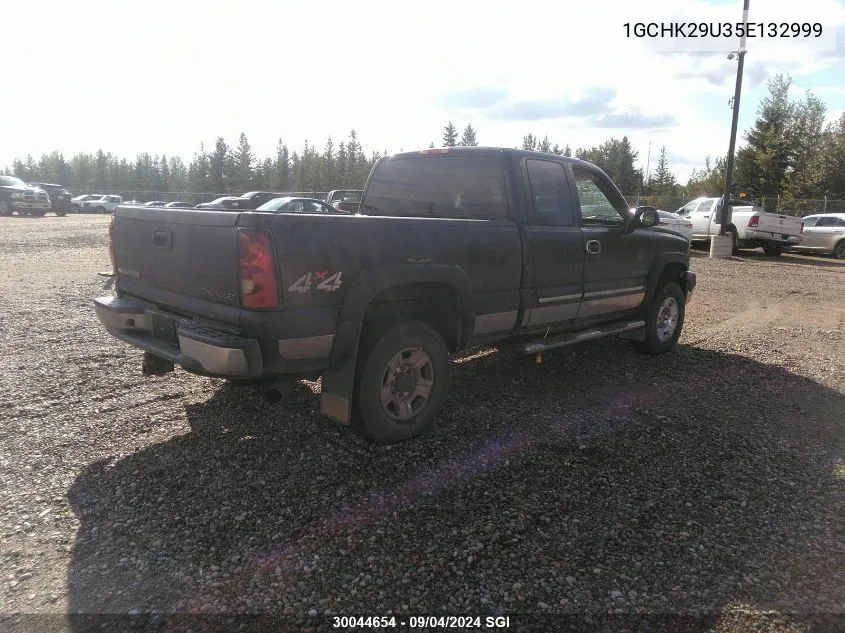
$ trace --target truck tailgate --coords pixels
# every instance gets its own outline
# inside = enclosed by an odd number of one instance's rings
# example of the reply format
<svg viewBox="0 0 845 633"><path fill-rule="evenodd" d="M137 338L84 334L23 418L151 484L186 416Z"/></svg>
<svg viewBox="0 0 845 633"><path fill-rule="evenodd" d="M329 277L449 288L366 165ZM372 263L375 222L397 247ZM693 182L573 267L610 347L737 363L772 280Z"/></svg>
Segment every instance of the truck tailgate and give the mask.
<svg viewBox="0 0 845 633"><path fill-rule="evenodd" d="M771 213L761 213L758 226L756 231L769 232L775 234L793 236L797 236L801 234L802 224L801 218Z"/></svg>
<svg viewBox="0 0 845 633"><path fill-rule="evenodd" d="M238 269L238 236L237 231L238 213L187 209L142 208L120 207L115 214L113 229L114 251L119 285L131 288L132 293L141 296L154 296L161 290L233 306L240 305Z"/></svg>

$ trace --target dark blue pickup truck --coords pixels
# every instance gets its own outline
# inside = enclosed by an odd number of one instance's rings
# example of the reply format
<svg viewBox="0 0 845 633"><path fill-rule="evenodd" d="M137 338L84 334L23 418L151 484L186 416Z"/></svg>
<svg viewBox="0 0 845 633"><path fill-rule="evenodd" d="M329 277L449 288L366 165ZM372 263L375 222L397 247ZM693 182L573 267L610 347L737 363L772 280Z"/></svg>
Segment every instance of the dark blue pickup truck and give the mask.
<svg viewBox="0 0 845 633"><path fill-rule="evenodd" d="M556 155L497 148L459 147L400 153L379 160L368 177L357 216L119 207L110 226L110 247L116 278L114 295L95 299L96 314L111 334L145 351L142 367L146 374L170 372L176 364L197 374L235 379L275 379L277 385L322 375L321 409L325 416L356 427L377 443L392 443L418 435L431 425L443 403L449 384L449 354L473 345L518 337L521 351L531 354L616 333L632 340L645 352L662 353L674 348L683 327L685 306L695 286L695 274L689 271L689 244L685 238L660 226L657 210L646 206L633 211L605 173L589 163Z"/></svg>

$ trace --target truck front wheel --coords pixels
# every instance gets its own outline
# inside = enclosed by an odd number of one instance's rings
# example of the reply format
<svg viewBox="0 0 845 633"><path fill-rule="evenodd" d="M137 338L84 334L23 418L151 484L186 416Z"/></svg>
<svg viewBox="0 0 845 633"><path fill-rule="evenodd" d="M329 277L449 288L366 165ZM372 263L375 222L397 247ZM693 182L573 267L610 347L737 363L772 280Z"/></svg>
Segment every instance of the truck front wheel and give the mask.
<svg viewBox="0 0 845 633"><path fill-rule="evenodd" d="M378 444L392 444L420 435L428 429L443 405L449 386L449 354L443 339L437 331L425 323L411 320L397 324L379 338L362 341L362 351L366 356L362 361L357 379L357 407L359 415L359 426L367 437Z"/></svg>
<svg viewBox="0 0 845 633"><path fill-rule="evenodd" d="M672 281L668 281L658 288L654 300L648 310L646 325L646 337L638 346L641 351L651 354L658 354L670 351L676 344L681 334L683 326L685 313L685 296L679 285Z"/></svg>

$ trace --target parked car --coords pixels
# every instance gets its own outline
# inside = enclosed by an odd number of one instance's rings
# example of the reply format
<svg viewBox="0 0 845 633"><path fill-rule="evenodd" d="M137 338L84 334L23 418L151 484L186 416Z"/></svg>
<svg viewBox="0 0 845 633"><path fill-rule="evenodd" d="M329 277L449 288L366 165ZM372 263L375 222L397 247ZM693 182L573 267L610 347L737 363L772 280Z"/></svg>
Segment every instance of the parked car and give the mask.
<svg viewBox="0 0 845 633"><path fill-rule="evenodd" d="M362 190L334 190L328 193L325 201L341 211L345 211L351 213L358 213L362 195Z"/></svg>
<svg viewBox="0 0 845 633"><path fill-rule="evenodd" d="M285 194L263 191L253 191L244 194L231 201L231 208L236 209L256 209L260 206L269 201L283 196Z"/></svg>
<svg viewBox="0 0 845 633"><path fill-rule="evenodd" d="M123 203L121 196L108 194L109 195L103 195L97 198L86 200L82 202L82 211L92 211L103 214L108 213L112 213L116 207Z"/></svg>
<svg viewBox="0 0 845 633"><path fill-rule="evenodd" d="M203 209L216 209L220 210L225 209L232 209L233 202L236 202L240 200L238 196L223 196L209 202L197 204L194 208Z"/></svg>
<svg viewBox="0 0 845 633"><path fill-rule="evenodd" d="M778 256L787 248L799 244L802 239L801 232L802 226L801 219L796 217L766 212L764 208L739 201L731 201L731 221L726 233L732 237L734 254L741 249L762 247L766 255ZM692 241L709 242L712 236L720 233L721 225L717 222L722 198L712 197L703 197L691 201L677 211L679 215L693 222Z"/></svg>
<svg viewBox="0 0 845 633"><path fill-rule="evenodd" d="M84 203L89 201L94 200L101 198L103 194L84 194L71 198L71 211L77 213L82 211L84 207Z"/></svg>
<svg viewBox="0 0 845 633"><path fill-rule="evenodd" d="M145 208L146 207L163 207L166 205L166 201L157 200L155 201L151 201L144 203Z"/></svg>
<svg viewBox="0 0 845 633"><path fill-rule="evenodd" d="M342 211L317 199L305 198L284 197L270 200L256 209L256 211L271 211L285 213L309 213L332 214L348 214L348 212Z"/></svg>
<svg viewBox="0 0 845 633"><path fill-rule="evenodd" d="M71 194L63 185L47 183L28 183L33 187L39 188L47 193L50 199L51 205L51 210L58 216L65 216L71 209Z"/></svg>
<svg viewBox="0 0 845 633"><path fill-rule="evenodd" d="M0 175L0 216L11 216L15 211L20 215L27 215L39 217L43 216L52 208L48 193L40 188L29 185L18 177Z"/></svg>
<svg viewBox="0 0 845 633"><path fill-rule="evenodd" d="M175 202L170 202L164 205L162 205L166 208L192 208L195 206L191 203L182 201L173 201Z"/></svg>
<svg viewBox="0 0 845 633"><path fill-rule="evenodd" d="M576 159L513 149L462 147L406 152L377 160L369 176L360 205L364 215L336 215L240 213L228 220L201 210L157 209L155 214L121 206L113 216L109 242L116 276L115 293L93 301L98 318L110 334L145 351L142 369L146 375L171 372L176 364L201 375L238 379L275 377L270 396L300 378L322 376L321 412L328 417L355 426L377 443L393 443L423 433L433 422L448 393L449 352L518 337L521 353L531 355L605 336L624 335L649 354L668 352L676 345L697 277L689 269L689 243L677 233L652 230L660 216L649 206L629 215L626 200L600 168Z"/></svg>
<svg viewBox="0 0 845 633"><path fill-rule="evenodd" d="M136 200L132 200L124 201L123 204L125 205L144 206L145 203L141 201Z"/></svg>
<svg viewBox="0 0 845 633"><path fill-rule="evenodd" d="M795 246L789 248L798 252L808 252L824 254L831 254L838 259L845 259L845 213L830 213L807 216L803 218L803 230L801 243Z"/></svg>

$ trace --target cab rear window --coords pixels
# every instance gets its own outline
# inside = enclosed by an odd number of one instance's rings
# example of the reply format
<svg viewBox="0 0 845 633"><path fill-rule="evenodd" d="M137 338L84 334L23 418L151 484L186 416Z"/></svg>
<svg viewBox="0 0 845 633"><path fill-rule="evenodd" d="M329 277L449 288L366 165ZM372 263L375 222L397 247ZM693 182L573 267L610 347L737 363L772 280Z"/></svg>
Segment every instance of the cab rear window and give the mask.
<svg viewBox="0 0 845 633"><path fill-rule="evenodd" d="M370 181L362 209L363 214L408 217L431 217L485 219L503 219L507 217L507 209L502 168L498 157L439 155L390 159L378 165Z"/></svg>

